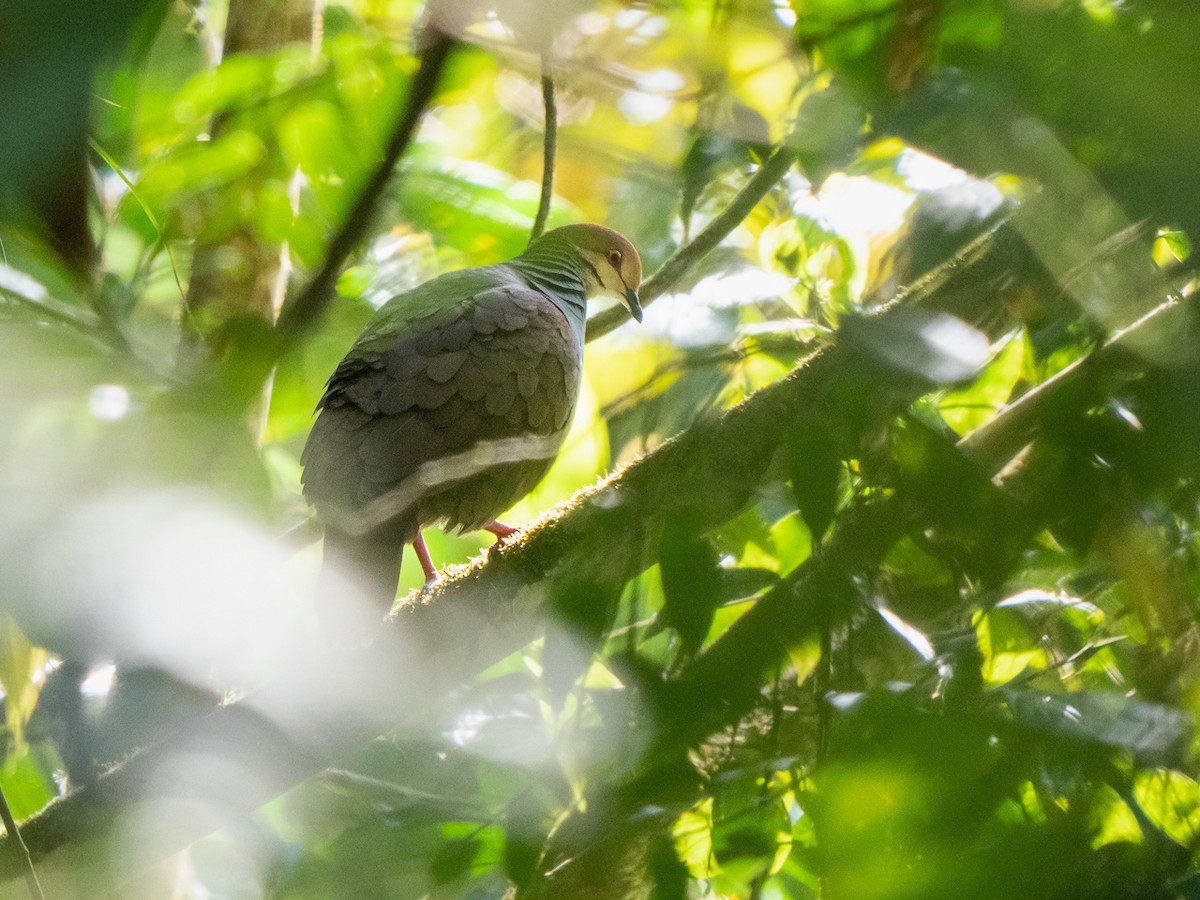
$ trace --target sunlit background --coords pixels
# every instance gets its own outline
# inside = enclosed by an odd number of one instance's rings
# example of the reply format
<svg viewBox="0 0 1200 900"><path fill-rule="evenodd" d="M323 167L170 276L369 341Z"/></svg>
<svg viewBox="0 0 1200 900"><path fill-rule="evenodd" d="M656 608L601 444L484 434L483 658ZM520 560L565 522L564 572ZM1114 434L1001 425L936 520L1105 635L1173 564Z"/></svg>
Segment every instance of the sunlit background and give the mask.
<svg viewBox="0 0 1200 900"><path fill-rule="evenodd" d="M934 898L1199 896L1200 794L1192 729L1200 553L1195 454L1200 429L1192 319L1137 331L1091 380L1071 375L1111 337L1169 299L1188 305L1200 201L1195 14L1163 0L723 0L676 2L120 0L108 13L0 2L14 39L0 51L0 84L14 104L0 130L0 675L5 702L3 792L18 822L58 807L28 830L45 897L389 897ZM821 396L751 483L729 473L745 502L699 535L664 512L613 594L548 581L536 602L610 602L593 616L549 616L519 652L462 660L495 619L463 613L449 651L400 632L331 666L313 600L321 536L300 491L300 453L326 380L379 305L439 273L513 258L530 238L543 170L543 64L555 80L558 125L551 226L591 220L627 234L651 274L723 213L780 145L797 159L743 219L632 322L587 345L584 389L562 454L539 487L502 518L518 526L677 435L703 428L828 344L854 345L859 368ZM458 38L433 102L321 319L264 375L269 323L315 272L382 153L416 73L425 28ZM752 698L714 693L702 712L674 705L730 628L782 585L823 598L828 616L788 645L724 663L753 677ZM880 504L910 503L874 558L837 542ZM1001 441L1002 411L1063 372L1071 387ZM426 533L434 560L454 567L482 553L492 537ZM30 896L14 853L0 897ZM401 598L423 583L413 556L402 566ZM671 728L710 717L713 728L673 742Z"/></svg>

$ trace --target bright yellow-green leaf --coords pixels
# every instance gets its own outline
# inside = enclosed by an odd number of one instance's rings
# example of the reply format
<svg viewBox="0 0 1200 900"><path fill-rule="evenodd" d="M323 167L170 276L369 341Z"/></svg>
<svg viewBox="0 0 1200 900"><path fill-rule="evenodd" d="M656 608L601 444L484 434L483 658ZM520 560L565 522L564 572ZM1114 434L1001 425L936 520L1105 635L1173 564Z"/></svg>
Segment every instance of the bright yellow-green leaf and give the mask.
<svg viewBox="0 0 1200 900"><path fill-rule="evenodd" d="M353 297L360 296L370 284L374 276L373 272L368 267L360 266L347 268L339 277L336 286L337 293L342 296Z"/></svg>
<svg viewBox="0 0 1200 900"><path fill-rule="evenodd" d="M294 109L279 125L279 139L285 161L290 166L297 166L312 180L336 180L340 185L348 175L357 174L361 161L360 156L347 141L344 120L336 106L324 101L313 101Z"/></svg>
<svg viewBox="0 0 1200 900"><path fill-rule="evenodd" d="M1156 769L1136 774L1134 786L1135 798L1150 820L1173 840L1184 846L1192 846L1200 832L1200 784L1180 772L1167 769Z"/></svg>
<svg viewBox="0 0 1200 900"><path fill-rule="evenodd" d="M37 704L42 682L40 676L49 658L48 650L32 645L10 616L0 614L0 682L5 692L6 724L12 733L18 751L24 744L24 729Z"/></svg>
<svg viewBox="0 0 1200 900"><path fill-rule="evenodd" d="M747 601L721 606L715 611L712 624L709 631L709 635L706 641L706 646L726 631L734 623L753 607L754 600Z"/></svg>
<svg viewBox="0 0 1200 900"><path fill-rule="evenodd" d="M817 666L821 657L820 641L815 637L800 644L788 647L789 658L796 672L796 680L798 684L802 684Z"/></svg>
<svg viewBox="0 0 1200 900"><path fill-rule="evenodd" d="M1044 669L1047 663L1045 652L1030 636L1018 614L1008 609L994 609L986 613L976 613L975 625L978 644L984 660L982 670L985 680L992 684L1007 683L1030 667Z"/></svg>
<svg viewBox="0 0 1200 900"><path fill-rule="evenodd" d="M711 877L717 869L712 850L713 798L709 795L680 816L673 827L673 838L677 856L694 878L704 878Z"/></svg>
<svg viewBox="0 0 1200 900"><path fill-rule="evenodd" d="M236 104L249 102L269 89L272 77L273 65L270 57L253 54L231 54L216 67L198 74L180 90L171 109L172 116L178 124L185 127L205 126L213 115Z"/></svg>
<svg viewBox="0 0 1200 900"><path fill-rule="evenodd" d="M774 555L782 572L790 571L808 559L812 552L812 536L800 513L793 513L778 520L771 528L770 533L775 551Z"/></svg>
<svg viewBox="0 0 1200 900"><path fill-rule="evenodd" d="M990 418L1010 399L1013 389L1021 375L1024 351L1024 341L1011 338L978 378L968 386L945 394L939 406L939 411L947 423L959 434L964 434L974 429Z"/></svg>
<svg viewBox="0 0 1200 900"><path fill-rule="evenodd" d="M42 810L59 792L59 788L48 773L44 771L30 745L26 744L15 752L0 770L0 784L15 819L20 821Z"/></svg>
<svg viewBox="0 0 1200 900"><path fill-rule="evenodd" d="M1191 255L1192 248L1190 240L1186 232L1161 228L1153 245L1153 253L1155 262L1162 266L1185 260Z"/></svg>
<svg viewBox="0 0 1200 900"><path fill-rule="evenodd" d="M1142 843L1143 836L1133 812L1109 785L1099 785L1090 807L1090 815L1093 821L1094 835L1092 842L1093 849L1112 843L1122 842L1133 843Z"/></svg>
<svg viewBox="0 0 1200 900"><path fill-rule="evenodd" d="M197 142L148 165L137 182L141 196L138 202L145 202L160 218L175 204L213 188L239 181L255 169L266 156L267 150L261 139L250 130L237 129L213 141Z"/></svg>

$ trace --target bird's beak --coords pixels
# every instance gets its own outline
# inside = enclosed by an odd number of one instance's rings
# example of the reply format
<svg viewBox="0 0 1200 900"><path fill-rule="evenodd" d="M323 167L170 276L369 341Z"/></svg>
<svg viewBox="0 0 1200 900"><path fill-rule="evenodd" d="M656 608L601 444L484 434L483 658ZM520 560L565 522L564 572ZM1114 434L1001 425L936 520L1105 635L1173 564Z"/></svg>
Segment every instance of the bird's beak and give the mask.
<svg viewBox="0 0 1200 900"><path fill-rule="evenodd" d="M638 293L633 289L626 287L625 296L625 303L631 315L636 322L641 323L643 318L643 311L639 301Z"/></svg>

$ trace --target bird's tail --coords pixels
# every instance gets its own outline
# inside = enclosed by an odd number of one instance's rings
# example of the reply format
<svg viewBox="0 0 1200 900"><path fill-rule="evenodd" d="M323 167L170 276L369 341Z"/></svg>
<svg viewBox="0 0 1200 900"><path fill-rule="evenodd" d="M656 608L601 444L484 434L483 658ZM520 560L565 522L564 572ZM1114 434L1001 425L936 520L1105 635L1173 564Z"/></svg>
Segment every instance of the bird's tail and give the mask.
<svg viewBox="0 0 1200 900"><path fill-rule="evenodd" d="M317 604L318 619L323 630L334 633L357 633L364 627L375 627L390 610L396 597L405 539L402 531L392 528L377 529L364 535L351 535L332 527L327 527L324 540L324 557L318 585Z"/></svg>

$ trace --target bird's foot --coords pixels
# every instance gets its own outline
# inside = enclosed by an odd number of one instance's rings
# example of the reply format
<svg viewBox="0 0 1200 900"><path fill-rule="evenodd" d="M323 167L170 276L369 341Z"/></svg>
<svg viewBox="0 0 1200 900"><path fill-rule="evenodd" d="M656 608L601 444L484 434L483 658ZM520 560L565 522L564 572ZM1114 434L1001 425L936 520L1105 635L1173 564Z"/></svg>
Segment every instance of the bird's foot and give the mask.
<svg viewBox="0 0 1200 900"><path fill-rule="evenodd" d="M497 537L498 542L518 533L520 529L500 522L494 519L493 521L483 528Z"/></svg>
<svg viewBox="0 0 1200 900"><path fill-rule="evenodd" d="M436 579L425 582L416 592L414 596L415 602L419 605L428 603L432 600L435 587L439 584L440 579Z"/></svg>

